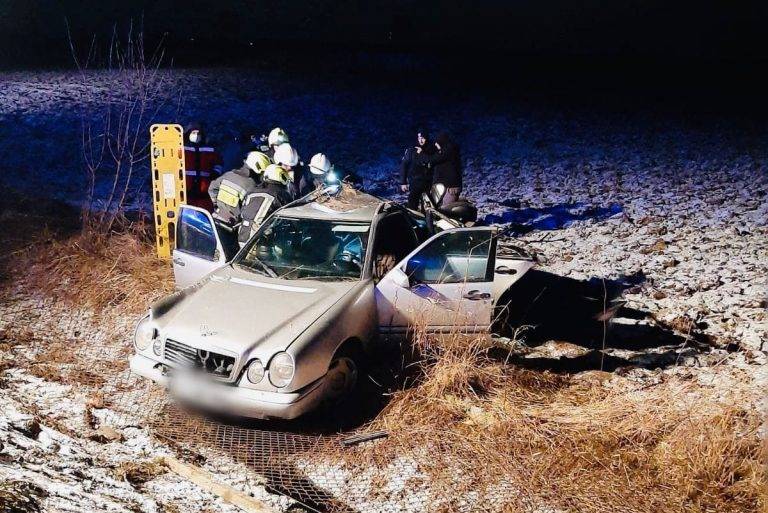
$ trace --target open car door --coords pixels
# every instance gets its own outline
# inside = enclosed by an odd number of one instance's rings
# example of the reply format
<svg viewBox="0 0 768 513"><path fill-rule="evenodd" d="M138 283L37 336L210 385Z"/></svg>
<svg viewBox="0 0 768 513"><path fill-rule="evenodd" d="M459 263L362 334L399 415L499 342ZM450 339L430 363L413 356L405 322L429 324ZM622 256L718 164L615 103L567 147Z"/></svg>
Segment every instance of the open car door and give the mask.
<svg viewBox="0 0 768 513"><path fill-rule="evenodd" d="M495 229L488 227L473 227L447 230L436 234L423 243L385 275L376 286L376 296L380 333L387 338L402 338L414 327L422 328L431 333L474 333L489 330L497 286L494 288L496 251Z"/></svg>
<svg viewBox="0 0 768 513"><path fill-rule="evenodd" d="M184 288L195 283L212 271L224 265L227 260L227 253L217 230L211 214L202 208L188 205L181 205L179 211L179 217L176 229L176 247L173 252L172 258L175 282L176 288Z"/></svg>

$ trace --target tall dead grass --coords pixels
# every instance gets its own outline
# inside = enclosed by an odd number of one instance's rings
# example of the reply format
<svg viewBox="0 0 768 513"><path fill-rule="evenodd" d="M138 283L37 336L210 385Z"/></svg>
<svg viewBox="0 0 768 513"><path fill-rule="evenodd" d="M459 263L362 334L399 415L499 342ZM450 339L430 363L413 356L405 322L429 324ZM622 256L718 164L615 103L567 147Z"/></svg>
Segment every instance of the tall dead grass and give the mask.
<svg viewBox="0 0 768 513"><path fill-rule="evenodd" d="M766 511L766 467L761 452L759 395L755 383L734 369L728 386L708 385L681 377L668 377L655 386L596 371L571 376L521 369L490 358L487 339L440 344L420 334L416 340L425 364L415 386L398 392L369 428L387 430L390 438L344 455L348 461L382 468L406 454L417 462L443 511L463 511L466 505L460 497L499 505L503 511L539 510L544 506L568 511L697 512L713 511L728 512Z"/></svg>
<svg viewBox="0 0 768 513"><path fill-rule="evenodd" d="M91 229L87 226L80 232L62 240L55 240L47 244L33 247L28 255L16 259L13 263L17 276L21 277L32 289L49 297L71 301L79 307L90 307L97 311L117 306L127 313L137 313L145 310L152 301L172 291L173 287L172 272L168 263L157 259L150 226L142 222L126 223L118 231L105 232L97 228Z"/></svg>

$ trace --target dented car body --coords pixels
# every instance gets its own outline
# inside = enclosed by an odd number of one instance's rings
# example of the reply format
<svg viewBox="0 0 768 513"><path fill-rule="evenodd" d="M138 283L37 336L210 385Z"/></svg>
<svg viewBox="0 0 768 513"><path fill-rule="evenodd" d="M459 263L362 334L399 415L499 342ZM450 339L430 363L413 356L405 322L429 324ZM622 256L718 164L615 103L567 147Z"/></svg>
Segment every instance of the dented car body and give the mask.
<svg viewBox="0 0 768 513"><path fill-rule="evenodd" d="M430 234L423 217L398 205L354 191L343 191L345 198L318 195L276 211L234 257L207 211L184 205L180 211L173 265L179 291L153 304L148 315L136 326L135 353L130 360L131 371L167 387L185 400L211 410L253 418L295 418L327 402L339 401L356 387L374 344L395 344L405 338L414 323L433 333L475 333L489 329L496 299L534 264L523 252L510 258L497 257L495 231L487 227L457 228Z"/></svg>

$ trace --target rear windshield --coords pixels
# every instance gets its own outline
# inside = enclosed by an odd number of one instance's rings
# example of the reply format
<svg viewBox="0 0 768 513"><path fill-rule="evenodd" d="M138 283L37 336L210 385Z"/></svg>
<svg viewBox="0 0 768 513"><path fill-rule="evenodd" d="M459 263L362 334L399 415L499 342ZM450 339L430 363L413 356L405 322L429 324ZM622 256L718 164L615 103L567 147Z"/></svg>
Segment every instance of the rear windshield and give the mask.
<svg viewBox="0 0 768 513"><path fill-rule="evenodd" d="M367 244L370 224L310 219L298 219L277 216L270 219L267 223L250 242L234 263L240 267L256 272L285 279L325 279L331 281L361 279Z"/></svg>

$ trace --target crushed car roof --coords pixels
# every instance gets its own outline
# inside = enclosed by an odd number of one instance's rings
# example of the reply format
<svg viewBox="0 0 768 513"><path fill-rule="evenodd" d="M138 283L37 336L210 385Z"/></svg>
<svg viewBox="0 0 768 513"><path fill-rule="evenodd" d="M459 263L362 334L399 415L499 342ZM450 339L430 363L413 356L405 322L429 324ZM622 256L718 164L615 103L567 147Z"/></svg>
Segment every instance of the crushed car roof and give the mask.
<svg viewBox="0 0 768 513"><path fill-rule="evenodd" d="M343 184L340 191L334 194L319 193L315 200L280 210L280 215L293 217L368 222L372 221L382 205L386 201L358 190L347 184Z"/></svg>

